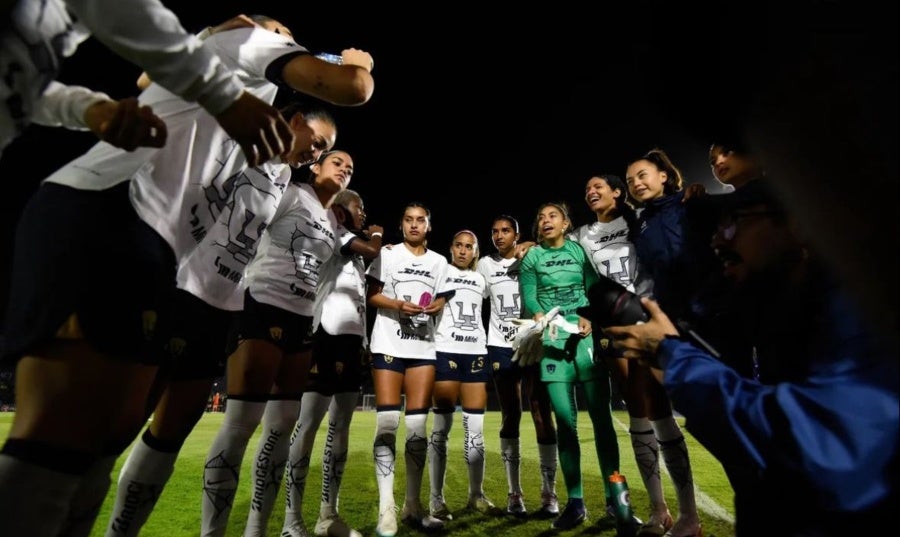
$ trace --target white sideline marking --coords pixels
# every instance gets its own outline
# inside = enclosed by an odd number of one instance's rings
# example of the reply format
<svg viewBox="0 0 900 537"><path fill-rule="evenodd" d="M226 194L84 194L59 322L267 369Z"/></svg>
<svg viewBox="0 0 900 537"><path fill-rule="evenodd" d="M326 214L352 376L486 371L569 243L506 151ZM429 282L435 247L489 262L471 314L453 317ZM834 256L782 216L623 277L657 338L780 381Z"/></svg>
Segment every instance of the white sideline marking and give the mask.
<svg viewBox="0 0 900 537"><path fill-rule="evenodd" d="M695 498L698 509L717 519L725 521L733 525L735 521L733 514L729 512L726 508L717 503L714 499L704 493L695 482L694 484ZM627 433L630 429L626 424L614 416L613 418L616 424ZM660 469L671 479L664 463L660 465Z"/></svg>

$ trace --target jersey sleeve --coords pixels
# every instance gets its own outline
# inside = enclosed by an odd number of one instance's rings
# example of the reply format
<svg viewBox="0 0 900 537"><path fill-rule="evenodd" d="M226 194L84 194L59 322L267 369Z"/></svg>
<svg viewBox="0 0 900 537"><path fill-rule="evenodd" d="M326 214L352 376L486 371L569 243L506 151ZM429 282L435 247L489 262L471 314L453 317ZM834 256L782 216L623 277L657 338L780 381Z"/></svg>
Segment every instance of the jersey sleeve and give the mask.
<svg viewBox="0 0 900 537"><path fill-rule="evenodd" d="M386 246L383 246L380 253L370 264L366 271L366 276L382 283L387 283L385 273L384 275L386 269L385 262L390 255L389 251Z"/></svg>
<svg viewBox="0 0 900 537"><path fill-rule="evenodd" d="M175 14L157 0L135 0L127 2L119 0L67 0L67 4L81 23L88 27L96 38L115 53L144 69L152 80L189 102L197 101L213 115L221 112L237 100L243 90L243 85L212 51L204 47L199 38L186 32Z"/></svg>
<svg viewBox="0 0 900 537"><path fill-rule="evenodd" d="M279 74L281 69L294 55L309 54L308 50L284 35L260 28L239 28L213 34L204 42L222 58L226 65L233 69L238 77L245 82L265 79L276 84L283 84ZM281 66L273 70L272 66Z"/></svg>
<svg viewBox="0 0 900 537"><path fill-rule="evenodd" d="M63 127L75 130L87 130L88 127L84 120L85 112L91 105L100 101L112 100L107 94L79 86L70 86L52 80L36 104L33 122L44 126Z"/></svg>

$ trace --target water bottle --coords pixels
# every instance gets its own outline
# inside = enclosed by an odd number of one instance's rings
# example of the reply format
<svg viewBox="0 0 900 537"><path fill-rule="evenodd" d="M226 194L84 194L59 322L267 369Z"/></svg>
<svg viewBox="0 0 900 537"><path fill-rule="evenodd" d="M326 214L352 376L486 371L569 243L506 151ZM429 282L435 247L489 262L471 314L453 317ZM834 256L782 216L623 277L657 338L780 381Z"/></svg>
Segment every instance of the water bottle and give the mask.
<svg viewBox="0 0 900 537"><path fill-rule="evenodd" d="M318 59L334 64L343 65L343 60L342 55L338 54L334 54L322 52L315 55Z"/></svg>
<svg viewBox="0 0 900 537"><path fill-rule="evenodd" d="M634 537L639 529L640 522L634 515L630 502L630 494L625 477L616 471L609 478L610 490L612 494L612 500L616 522L617 534L620 537Z"/></svg>

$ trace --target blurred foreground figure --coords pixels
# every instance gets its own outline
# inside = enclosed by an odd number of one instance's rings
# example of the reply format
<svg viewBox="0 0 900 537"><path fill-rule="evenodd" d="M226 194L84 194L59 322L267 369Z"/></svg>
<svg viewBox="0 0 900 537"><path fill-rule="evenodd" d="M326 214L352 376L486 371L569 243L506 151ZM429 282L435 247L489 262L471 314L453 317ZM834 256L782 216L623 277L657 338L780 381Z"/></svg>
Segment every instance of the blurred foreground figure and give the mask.
<svg viewBox="0 0 900 537"><path fill-rule="evenodd" d="M650 361L678 411L685 416L687 429L723 464L735 491L736 532L739 536L778 535L829 536L876 534L892 524L897 497L898 407L898 371L896 358L887 354L885 341L876 337L857 313L857 306L796 230L795 218L758 181L731 194L713 197L722 214L713 242L726 276L735 284L731 305L732 330L753 348L754 371L743 375L702 349L678 337L678 331L654 301L643 301L652 318L646 324L603 329L627 357Z"/></svg>

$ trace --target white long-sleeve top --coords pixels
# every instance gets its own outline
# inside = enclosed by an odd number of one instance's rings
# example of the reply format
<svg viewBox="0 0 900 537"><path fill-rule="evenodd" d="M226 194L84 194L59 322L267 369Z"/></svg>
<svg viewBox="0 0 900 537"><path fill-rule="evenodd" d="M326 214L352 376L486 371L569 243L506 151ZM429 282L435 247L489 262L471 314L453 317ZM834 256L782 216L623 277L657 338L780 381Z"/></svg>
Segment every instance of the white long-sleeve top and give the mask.
<svg viewBox="0 0 900 537"><path fill-rule="evenodd" d="M152 80L188 101L196 101L215 116L230 105L241 95L243 84L222 63L215 53L203 47L197 37L186 32L176 16L158 0L18 0L9 15L9 24L0 34L0 150L11 142L33 120L43 94L50 84L59 74L61 62L74 53L79 44L92 35L117 54L143 68ZM68 126L72 123L64 116L54 118L47 115L53 111L44 110L43 122ZM56 108L60 111L71 114L71 110Z"/></svg>

